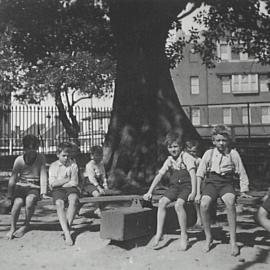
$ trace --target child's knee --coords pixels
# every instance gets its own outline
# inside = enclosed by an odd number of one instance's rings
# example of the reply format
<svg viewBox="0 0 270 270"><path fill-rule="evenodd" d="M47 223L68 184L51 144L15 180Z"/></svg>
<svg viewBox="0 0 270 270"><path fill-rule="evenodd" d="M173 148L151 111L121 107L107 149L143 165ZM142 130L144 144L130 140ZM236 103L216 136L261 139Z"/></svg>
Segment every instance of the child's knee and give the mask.
<svg viewBox="0 0 270 270"><path fill-rule="evenodd" d="M200 205L200 209L203 211L208 211L210 208L211 201L208 199L206 199L202 198Z"/></svg>
<svg viewBox="0 0 270 270"><path fill-rule="evenodd" d="M23 198L18 197L16 198L15 198L13 203L13 207L21 207L24 203L24 202Z"/></svg>
<svg viewBox="0 0 270 270"><path fill-rule="evenodd" d="M161 208L166 208L167 206L170 202L167 198L163 197L159 200L159 204L158 207Z"/></svg>
<svg viewBox="0 0 270 270"><path fill-rule="evenodd" d="M28 195L26 198L26 207L30 207L34 206L37 200L37 197L34 195Z"/></svg>
<svg viewBox="0 0 270 270"><path fill-rule="evenodd" d="M175 204L175 210L178 211L183 211L184 209L185 201L181 199L178 199Z"/></svg>
<svg viewBox="0 0 270 270"><path fill-rule="evenodd" d="M56 208L64 208L65 206L65 204L63 200L62 200L59 199L55 201Z"/></svg>

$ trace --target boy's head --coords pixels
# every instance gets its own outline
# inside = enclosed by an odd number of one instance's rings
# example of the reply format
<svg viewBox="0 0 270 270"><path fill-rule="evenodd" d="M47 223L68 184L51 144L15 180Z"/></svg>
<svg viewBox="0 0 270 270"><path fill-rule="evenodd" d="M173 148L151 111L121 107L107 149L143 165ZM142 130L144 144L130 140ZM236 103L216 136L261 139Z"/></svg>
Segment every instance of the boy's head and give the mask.
<svg viewBox="0 0 270 270"><path fill-rule="evenodd" d="M24 152L23 157L25 164L31 166L35 161L37 156L37 152L39 145L39 140L36 136L32 135L27 135L25 136L24 136L22 141L23 147Z"/></svg>
<svg viewBox="0 0 270 270"><path fill-rule="evenodd" d="M178 133L174 132L171 132L167 134L165 141L165 143L167 147L169 153L172 157L177 158L179 155L182 149L182 142L181 137Z"/></svg>
<svg viewBox="0 0 270 270"><path fill-rule="evenodd" d="M212 130L212 139L213 143L220 152L224 152L228 147L230 143L231 137L231 132L230 128L225 125L216 125Z"/></svg>
<svg viewBox="0 0 270 270"><path fill-rule="evenodd" d="M67 165L69 162L72 156L72 147L73 147L71 143L69 142L63 142L61 143L60 143L57 149L57 156L59 160L63 165Z"/></svg>
<svg viewBox="0 0 270 270"><path fill-rule="evenodd" d="M103 150L101 146L92 146L90 152L91 150L91 156L93 160L97 163L101 162L103 158Z"/></svg>
<svg viewBox="0 0 270 270"><path fill-rule="evenodd" d="M194 157L197 157L199 149L199 142L196 140L189 140L185 142L185 150Z"/></svg>

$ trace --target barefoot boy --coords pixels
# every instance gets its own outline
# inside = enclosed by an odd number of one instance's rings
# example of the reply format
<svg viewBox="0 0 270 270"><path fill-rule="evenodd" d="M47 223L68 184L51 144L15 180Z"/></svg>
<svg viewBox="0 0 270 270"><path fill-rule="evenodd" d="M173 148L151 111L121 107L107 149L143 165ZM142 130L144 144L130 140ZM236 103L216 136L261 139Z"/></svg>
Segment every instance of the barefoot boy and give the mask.
<svg viewBox="0 0 270 270"><path fill-rule="evenodd" d="M216 200L219 196L223 201L227 210L227 215L229 226L230 235L231 253L232 256L237 256L239 253L239 248L236 242L236 214L235 201L236 197L233 185L234 179L234 175L237 174L240 180L240 190L242 196L246 196L245 194L249 189L249 181L244 167L239 154L236 150L230 148L230 130L227 126L219 125L212 129L212 141L216 148L206 151L202 158L201 162L197 171L197 190L196 201L201 203L200 206L204 230L206 237L206 241L204 249L206 253L211 249L212 239L210 224L210 208L211 202ZM206 177L204 186L201 194L201 181Z"/></svg>
<svg viewBox="0 0 270 270"><path fill-rule="evenodd" d="M72 224L74 218L77 211L79 201L78 200L79 196L78 183L78 167L72 158L72 145L68 142L63 142L58 146L57 153L58 160L52 163L49 169L49 184L52 190L52 194L53 200L56 206L58 218L64 234L65 240L66 245L73 245L73 241L70 232L70 228ZM69 203L68 204L67 212L65 209L65 203Z"/></svg>
<svg viewBox="0 0 270 270"><path fill-rule="evenodd" d="M180 136L175 133L169 133L166 138L165 144L166 143L169 154L170 154L154 179L148 191L144 196L144 200L150 200L154 189L168 170L170 172L171 176L169 188L162 197L159 202L157 217L157 229L153 246L154 248L158 248L160 240L162 239L163 229L166 213L166 209L169 203L173 201L176 201L175 207L177 214L181 230L180 241L180 249L184 251L188 246L187 223L187 215L184 206L187 201L194 200L196 192L195 159L191 155L186 152L182 151L182 144Z"/></svg>
<svg viewBox="0 0 270 270"><path fill-rule="evenodd" d="M103 151L102 147L98 146L93 146L91 149L91 155L92 159L87 163L85 171L85 177L86 175L88 181L86 185L84 186L83 190L94 197L98 197L105 194L105 190L109 189L108 188L106 174L104 165L102 161L103 159ZM99 205L95 212L100 218L101 215L101 211L100 209L101 205Z"/></svg>
<svg viewBox="0 0 270 270"><path fill-rule="evenodd" d="M12 200L13 204L11 212L11 228L6 237L11 240L14 237L21 237L29 230L31 218L34 212L36 203L40 197L43 197L47 191L47 180L46 163L44 155L37 152L39 145L39 139L33 135L26 135L22 140L24 153L18 157L16 159L14 163L11 176L8 185L8 199ZM16 226L20 213L21 209L25 204L25 221L23 226L16 230Z"/></svg>

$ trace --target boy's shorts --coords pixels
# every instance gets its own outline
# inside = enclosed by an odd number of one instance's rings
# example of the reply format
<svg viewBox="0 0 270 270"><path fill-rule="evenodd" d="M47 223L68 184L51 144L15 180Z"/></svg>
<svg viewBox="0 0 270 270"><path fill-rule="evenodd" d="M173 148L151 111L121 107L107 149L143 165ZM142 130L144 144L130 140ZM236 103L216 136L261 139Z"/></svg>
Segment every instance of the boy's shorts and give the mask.
<svg viewBox="0 0 270 270"><path fill-rule="evenodd" d="M24 201L24 205L25 203L26 197L29 195L35 195L36 198L35 203L36 204L40 197L40 190L39 188L35 188L27 186L16 185L15 188L14 192L13 201L13 203L16 198L22 198Z"/></svg>
<svg viewBox="0 0 270 270"><path fill-rule="evenodd" d="M54 188L52 191L52 196L54 204L58 200L64 200L62 201L67 202L68 200L68 196L71 194L77 194L79 198L79 195L80 193L78 188L76 187L57 187L59 188Z"/></svg>
<svg viewBox="0 0 270 270"><path fill-rule="evenodd" d="M169 186L168 190L166 190L163 196L167 198L171 201L175 201L179 198L184 199L182 200L187 201L188 197L192 190L191 183L186 183L180 184L182 183L177 183Z"/></svg>
<svg viewBox="0 0 270 270"><path fill-rule="evenodd" d="M270 196L268 196L266 200L263 202L262 206L268 213L269 215L270 213Z"/></svg>
<svg viewBox="0 0 270 270"><path fill-rule="evenodd" d="M202 196L206 195L212 198L213 201L215 201L218 197L222 198L225 194L229 193L236 194L232 183L231 176L223 176L213 173L211 173L209 177L206 179L202 192Z"/></svg>
<svg viewBox="0 0 270 270"><path fill-rule="evenodd" d="M88 183L83 187L83 191L87 193L93 195L91 194L95 191L99 192L98 191L97 187L90 183Z"/></svg>

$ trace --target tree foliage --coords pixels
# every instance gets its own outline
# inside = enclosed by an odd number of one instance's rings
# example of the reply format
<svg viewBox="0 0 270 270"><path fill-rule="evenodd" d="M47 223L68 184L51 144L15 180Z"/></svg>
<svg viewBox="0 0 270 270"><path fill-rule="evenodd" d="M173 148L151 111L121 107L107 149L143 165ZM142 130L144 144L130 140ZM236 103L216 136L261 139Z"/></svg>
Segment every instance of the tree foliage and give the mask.
<svg viewBox="0 0 270 270"><path fill-rule="evenodd" d="M83 0L78 1L73 5L65 5L64 1L44 0L3 0L0 4L0 23L3 37L7 36L10 49L21 56L17 64L9 67L10 71L2 81L9 81L10 88L4 87L5 91L16 90L16 96L20 101L38 103L49 94L55 97L55 102L59 111L60 117L69 135L76 138L79 131L79 125L73 112L74 105L84 98L111 94L112 84L115 74L115 63L113 57L114 43L106 13L108 9L95 6L93 1Z"/></svg>

